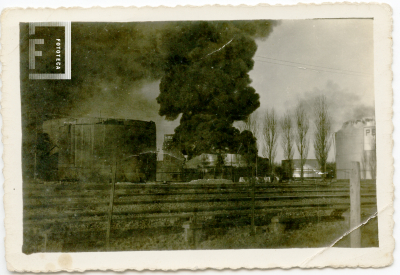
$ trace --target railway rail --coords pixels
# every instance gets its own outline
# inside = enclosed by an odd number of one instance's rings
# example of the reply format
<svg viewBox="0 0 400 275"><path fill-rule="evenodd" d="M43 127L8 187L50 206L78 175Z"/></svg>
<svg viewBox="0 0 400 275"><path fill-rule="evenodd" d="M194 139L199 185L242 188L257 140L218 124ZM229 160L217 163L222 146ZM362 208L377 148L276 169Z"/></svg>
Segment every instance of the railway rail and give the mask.
<svg viewBox="0 0 400 275"><path fill-rule="evenodd" d="M350 209L350 190L349 183L344 181L327 184L315 182L271 184L238 183L182 184L155 184L109 183L105 184L61 183L26 184L23 191L24 201L24 250L26 254L47 250L47 241L52 238L61 238L70 243L85 241L98 243L98 250L107 250L111 238L123 238L135 232L151 232L155 230L159 232L187 232L188 228L201 228L248 225L254 227L270 223L273 217L279 217L283 220L301 218L305 220L317 217L321 219L330 218L342 219L342 214ZM376 211L376 185L369 182L361 182L361 209L370 213Z"/></svg>

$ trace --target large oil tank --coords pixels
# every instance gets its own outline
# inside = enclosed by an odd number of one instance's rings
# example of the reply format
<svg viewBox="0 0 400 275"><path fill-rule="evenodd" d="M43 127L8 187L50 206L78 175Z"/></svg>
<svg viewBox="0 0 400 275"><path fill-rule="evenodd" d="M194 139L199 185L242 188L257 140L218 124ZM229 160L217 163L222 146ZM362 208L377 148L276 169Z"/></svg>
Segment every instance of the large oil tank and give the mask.
<svg viewBox="0 0 400 275"><path fill-rule="evenodd" d="M360 162L361 176L362 179L376 179L376 138L375 140L376 133L375 120L372 118L366 118L362 119L349 121L343 124L342 128L335 134L336 152L336 159L337 179L350 179L351 163L353 161Z"/></svg>
<svg viewBox="0 0 400 275"><path fill-rule="evenodd" d="M107 182L111 180L112 169L116 169L116 177L117 181L133 182L155 181L156 167L156 126L154 122L150 122L135 120L111 119L89 118L82 118L74 119L65 118L49 120L43 123L43 132L49 135L51 143L55 146L51 154L58 154L58 178L61 180L72 180L102 182Z"/></svg>

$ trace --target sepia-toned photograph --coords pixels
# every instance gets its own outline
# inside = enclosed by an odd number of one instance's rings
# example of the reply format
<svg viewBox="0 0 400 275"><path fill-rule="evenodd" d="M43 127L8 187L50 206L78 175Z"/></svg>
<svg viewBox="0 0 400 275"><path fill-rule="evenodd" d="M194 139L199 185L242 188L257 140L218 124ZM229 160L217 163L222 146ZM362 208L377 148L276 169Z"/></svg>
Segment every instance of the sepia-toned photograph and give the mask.
<svg viewBox="0 0 400 275"><path fill-rule="evenodd" d="M384 123L377 110L376 64L375 19L370 16L323 18L284 19L268 18L241 19L145 20L64 20L62 15L59 20L33 21L19 20L18 27L20 130L20 155L22 243L18 249L26 257L60 253L67 264L46 264L44 271L73 270L71 256L77 253L160 251L256 251L328 248L370 252L387 244L382 238L378 201L381 172L379 163L388 162L388 171L392 171L392 159L387 157L382 136L387 137L388 122Z"/></svg>
<svg viewBox="0 0 400 275"><path fill-rule="evenodd" d="M373 76L373 19L317 19L301 20L206 21L123 23L105 22L71 22L71 80L31 79L29 67L34 58L34 73L66 71L62 57L66 52L65 26L35 26L34 34L29 33L29 23L20 23L21 84L24 227L24 253L60 252L150 250L276 248L337 246L344 247L374 247L379 245L376 211L376 154ZM357 194L358 222L368 220L354 235L359 239L352 241L351 234L336 242L350 228L352 220L350 193L351 184L359 185ZM31 56L30 48L32 39L44 41L35 45L34 51L42 54Z"/></svg>

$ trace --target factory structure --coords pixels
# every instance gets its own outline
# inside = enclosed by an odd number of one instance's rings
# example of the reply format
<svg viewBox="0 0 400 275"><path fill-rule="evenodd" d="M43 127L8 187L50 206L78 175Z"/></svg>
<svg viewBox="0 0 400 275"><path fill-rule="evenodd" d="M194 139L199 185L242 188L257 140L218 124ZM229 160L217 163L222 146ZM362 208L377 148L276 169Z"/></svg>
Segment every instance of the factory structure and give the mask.
<svg viewBox="0 0 400 275"><path fill-rule="evenodd" d="M249 168L242 156L238 154L223 154L223 162L216 161L221 157L216 154L202 154L189 160L180 152L172 147L173 135L165 135L163 146L163 159L157 162L156 133L156 126L154 122L124 119L100 118L61 118L48 120L43 123L41 128L36 134L36 147L34 161L34 170L35 178L46 181L73 181L96 182L110 182L114 176L117 182L131 182L135 183L154 182L181 182L202 179L222 178L238 181L240 177L249 176ZM263 168L267 162L260 159L258 167L260 172L267 169Z"/></svg>
<svg viewBox="0 0 400 275"><path fill-rule="evenodd" d="M156 123L136 120L91 118L62 118L49 120L43 123L43 129L37 139L37 152L35 158L35 172L41 179L50 180L82 181L91 182L109 182L114 175L117 181L136 182L155 181L156 163Z"/></svg>
<svg viewBox="0 0 400 275"><path fill-rule="evenodd" d="M229 179L237 183L241 177L248 177L251 173L251 169L241 154L233 154L225 153L221 154L211 153L203 153L188 160L187 157L173 147L173 135L169 134L164 135L163 150L163 161L157 161L157 182L187 182L199 179ZM260 172L260 175L267 170L268 161L259 157L257 167Z"/></svg>
<svg viewBox="0 0 400 275"><path fill-rule="evenodd" d="M290 161L288 160L282 160L283 175L283 178L288 179L292 178L296 179L300 179L301 177L301 160L299 159L294 159ZM317 160L315 159L306 159L304 164L303 167L303 178L321 178L323 174L322 174ZM289 174L292 173L291 175Z"/></svg>
<svg viewBox="0 0 400 275"><path fill-rule="evenodd" d="M336 171L330 170L326 170L326 177L332 178L336 172L336 179L350 179L350 175L353 161L360 162L360 167L361 179L376 179L377 168L376 149L376 127L374 118L364 118L362 119L348 121L344 123L341 129L334 134L333 145L335 152ZM300 178L301 170L301 164L299 159L295 159L290 162L287 160L282 160L283 178ZM303 166L304 178L322 178L324 174L316 159L307 159Z"/></svg>
<svg viewBox="0 0 400 275"><path fill-rule="evenodd" d="M204 153L198 156L197 156L186 162L184 167L188 179L192 180L197 179L229 179L235 182L239 181L240 177L249 176L249 169L248 165L244 159L241 154L218 154Z"/></svg>
<svg viewBox="0 0 400 275"><path fill-rule="evenodd" d="M163 148L162 146L163 152L163 160L157 161L157 169L156 180L160 182L179 182L184 181L183 167L186 159L184 155L173 147L173 134L165 134L164 137Z"/></svg>
<svg viewBox="0 0 400 275"><path fill-rule="evenodd" d="M361 175L361 179L376 179L376 127L374 118L365 118L363 119L349 121L343 124L342 128L335 133L336 167L337 179L349 179L351 170L351 162L356 161L360 163Z"/></svg>
<svg viewBox="0 0 400 275"><path fill-rule="evenodd" d="M154 122L123 119L99 118L62 118L45 121L40 132L36 134L36 146L34 162L34 174L40 179L48 181L66 181L109 182L114 175L117 182L185 182L198 179L230 179L236 183L241 177L258 176L269 176L268 160L258 157L256 167L249 167L241 154L226 154L204 153L189 159L180 152L173 148L173 135L165 135L163 146L163 159L157 162L156 133L156 126ZM362 179L376 179L376 127L374 118L366 118L345 122L341 129L335 133L334 145L336 161L336 179L350 179L351 161L359 161ZM322 173L317 160L308 158L304 166L304 178L321 178ZM292 160L292 176L287 178L300 178L300 160ZM282 160L282 166L286 172L289 164L287 160Z"/></svg>

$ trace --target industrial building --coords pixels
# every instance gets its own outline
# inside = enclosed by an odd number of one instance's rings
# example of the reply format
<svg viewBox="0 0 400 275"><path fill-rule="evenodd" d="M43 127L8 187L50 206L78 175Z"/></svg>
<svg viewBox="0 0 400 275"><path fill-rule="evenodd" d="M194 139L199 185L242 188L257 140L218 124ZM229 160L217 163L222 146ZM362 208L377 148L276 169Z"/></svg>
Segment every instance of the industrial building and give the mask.
<svg viewBox="0 0 400 275"><path fill-rule="evenodd" d="M315 159L306 159L304 164L303 167L303 178L321 178L322 176L321 170L319 166L318 161ZM282 160L282 165L284 174L283 177L286 178L293 178L300 179L301 177L301 160L299 159L294 159L291 161L292 163L292 175L289 174L290 168L290 163L288 160Z"/></svg>
<svg viewBox="0 0 400 275"><path fill-rule="evenodd" d="M183 165L185 161L184 155L173 147L173 134L164 134L163 151L163 161L157 161L157 173L156 180L162 182L179 182L184 181L183 169Z"/></svg>
<svg viewBox="0 0 400 275"><path fill-rule="evenodd" d="M342 128L335 134L337 179L350 179L351 163L352 161L356 161L360 163L361 175L362 179L376 179L376 133L375 118L365 118L363 119L349 121L343 124Z"/></svg>
<svg viewBox="0 0 400 275"><path fill-rule="evenodd" d="M43 173L39 177L47 180L73 180L91 182L107 182L111 180L113 171L115 171L116 181L133 182L155 181L156 173L156 123L136 120L96 118L60 118L43 122L43 135L45 141L42 146L47 152L41 154L42 158L38 159L38 166L42 166L47 163L51 163L51 173Z"/></svg>
<svg viewBox="0 0 400 275"><path fill-rule="evenodd" d="M187 181L198 179L229 179L236 182L242 177L256 176L263 177L267 175L269 170L268 159L257 157L257 161L250 166L248 164L242 155L238 154L230 154L230 153L218 155L219 154L208 154L204 153L193 158L185 163L184 170Z"/></svg>
<svg viewBox="0 0 400 275"><path fill-rule="evenodd" d="M185 167L189 169L192 168L202 168L206 169L211 168L213 169L218 166L218 154L208 154L204 153L200 155L193 158L186 163ZM247 167L247 163L246 162L240 154L221 154L222 159L221 162L221 166L242 167Z"/></svg>
<svg viewBox="0 0 400 275"><path fill-rule="evenodd" d="M193 158L186 162L184 168L186 176L188 180L205 179L230 179L233 181L238 181L240 177L248 176L248 170L246 162L240 154L221 154L220 156L217 154L208 154L204 153L200 155ZM218 158L221 157L221 160Z"/></svg>

